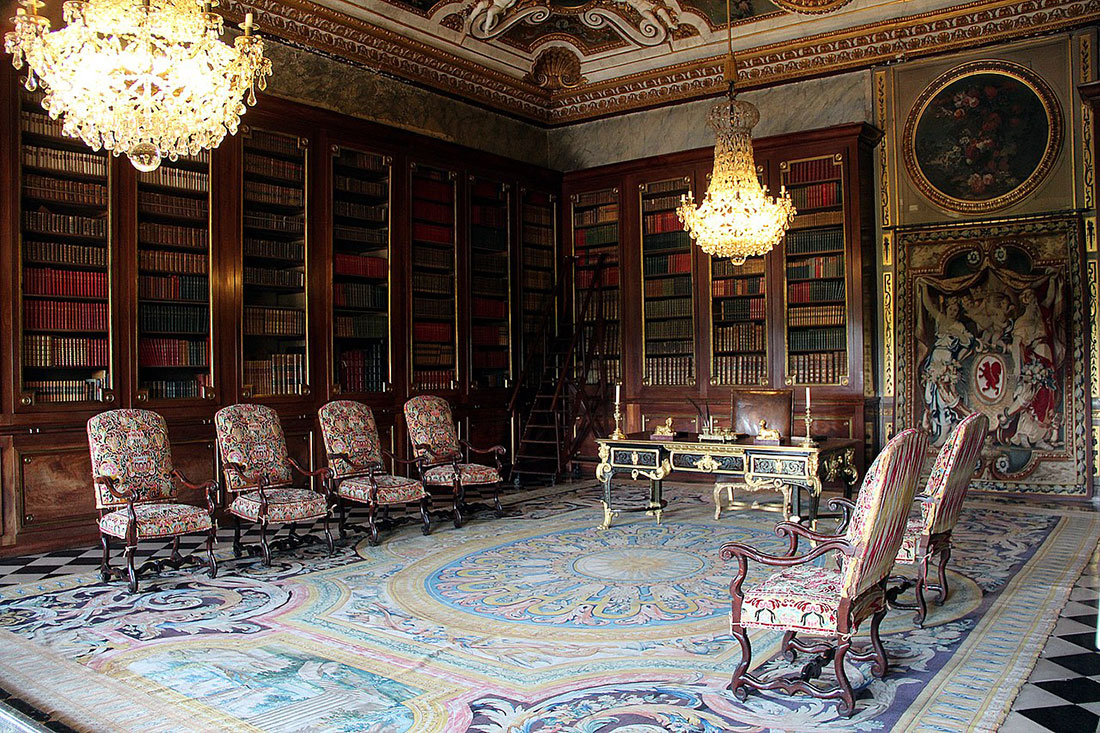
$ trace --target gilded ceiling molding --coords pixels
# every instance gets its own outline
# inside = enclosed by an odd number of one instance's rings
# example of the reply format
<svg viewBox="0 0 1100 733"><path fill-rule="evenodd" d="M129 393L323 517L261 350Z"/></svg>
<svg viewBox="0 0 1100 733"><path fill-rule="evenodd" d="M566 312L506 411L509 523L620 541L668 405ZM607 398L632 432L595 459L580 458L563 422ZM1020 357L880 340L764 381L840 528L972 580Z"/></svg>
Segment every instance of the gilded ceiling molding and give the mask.
<svg viewBox="0 0 1100 733"><path fill-rule="evenodd" d="M716 95L724 91L721 56L686 62L552 94L527 81L306 0L225 0L223 7L228 19L238 19L251 9L261 31L269 35L522 118L551 125L566 124L681 101ZM876 64L939 54L956 49L1066 29L1100 19L1100 0L977 0L966 5L739 51L740 88L757 88L869 67Z"/></svg>
<svg viewBox="0 0 1100 733"><path fill-rule="evenodd" d="M876 149L876 155L878 159L880 179L879 183L880 197L880 225L884 230L893 226L891 191L890 192L891 148L889 117L889 86L888 71L880 70L874 73L874 89L875 123L879 130L884 131L882 142ZM889 266L893 263L887 259L887 252L883 251L883 266Z"/></svg>
<svg viewBox="0 0 1100 733"><path fill-rule="evenodd" d="M1093 121L1093 112L1091 103L1082 101L1080 108L1081 112L1083 188L1083 198L1084 208L1091 211L1095 206L1094 196L1095 186L1094 161L1093 150L1094 146L1093 139L1094 132ZM1092 37L1089 33L1078 37L1079 57L1079 75L1078 82L1084 84L1093 81L1094 61L1092 57Z"/></svg>
<svg viewBox="0 0 1100 733"><path fill-rule="evenodd" d="M468 10L466 30L472 36L481 40L488 40L501 36L519 23L534 25L545 23L557 12L577 16L582 24L592 29L610 28L619 36L640 47L655 46L669 41L679 26L675 11L656 0L593 0L578 8L545 4L532 4L518 0L470 0L467 5Z"/></svg>
<svg viewBox="0 0 1100 733"><path fill-rule="evenodd" d="M530 74L527 79L537 85L552 91L571 88L578 86L587 80L581 75L581 68L580 59L566 47L554 46L544 50L537 58Z"/></svg>
<svg viewBox="0 0 1100 733"><path fill-rule="evenodd" d="M841 8L849 4L852 0L771 0L776 6L795 13L815 15L828 13Z"/></svg>
<svg viewBox="0 0 1100 733"><path fill-rule="evenodd" d="M879 64L929 56L990 43L1071 28L1100 19L1100 0L980 0L966 5L738 51L739 89L771 86L790 81L859 69ZM721 55L578 88L569 94L555 95L551 116L554 124L562 124L720 93L724 88Z"/></svg>

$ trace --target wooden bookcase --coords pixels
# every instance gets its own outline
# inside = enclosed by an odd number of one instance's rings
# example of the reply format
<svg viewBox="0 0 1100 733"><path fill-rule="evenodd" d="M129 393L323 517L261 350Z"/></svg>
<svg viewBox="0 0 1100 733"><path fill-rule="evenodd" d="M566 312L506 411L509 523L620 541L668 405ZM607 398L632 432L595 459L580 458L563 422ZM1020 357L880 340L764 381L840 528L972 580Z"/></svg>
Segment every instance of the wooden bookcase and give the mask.
<svg viewBox="0 0 1100 733"><path fill-rule="evenodd" d="M540 334L543 324L545 310L555 297L554 290L558 277L559 244L558 239L558 192L522 188L519 193L520 202L519 239L520 252L516 267L519 289L520 323L518 335L517 376L523 360ZM556 321L550 321L547 336L552 339L556 334ZM542 375L530 374L528 386L534 386Z"/></svg>
<svg viewBox="0 0 1100 733"><path fill-rule="evenodd" d="M511 203L511 188L502 181L474 175L469 178L468 196L469 204L469 261L470 303L469 308L470 332L470 380L472 389L502 389L510 385L512 374L511 294L512 290L511 245L512 240Z"/></svg>
<svg viewBox="0 0 1100 733"><path fill-rule="evenodd" d="M681 195L690 189L701 200L713 162L712 148L694 150L566 174L564 188L573 199L574 251L579 257L575 309L586 259L594 249L585 226L612 233L603 246L617 258L621 276L621 308L622 351L611 351L611 358L622 365L621 380L627 431L651 429L671 416L677 429L696 429L697 415L687 399L708 405L724 425L732 387L794 388L797 411L804 409L804 386L811 386L815 434L861 439L865 436L864 411L864 331L874 328L863 316L875 311L863 282L864 263L873 263L872 151L881 134L864 124L854 124L753 141L760 180L772 190L790 189L799 213L785 240L766 255L735 266L727 260L708 257L682 233L674 212ZM638 196L624 198L614 220L608 208L602 221L587 213L611 201L604 192L616 190L639 191Z"/></svg>
<svg viewBox="0 0 1100 733"><path fill-rule="evenodd" d="M621 303L620 292L621 279L620 272L620 188L614 186L587 190L579 190L571 195L571 230L572 254L575 258L572 322L579 320L583 306L583 296L596 277L601 256L606 257L600 286L594 294L585 317L582 336L577 345L582 354L590 340L600 337L596 330L596 318L601 309L605 321L602 352L605 357L594 364L586 378L589 383L597 383L602 379L614 383L622 379L620 324Z"/></svg>

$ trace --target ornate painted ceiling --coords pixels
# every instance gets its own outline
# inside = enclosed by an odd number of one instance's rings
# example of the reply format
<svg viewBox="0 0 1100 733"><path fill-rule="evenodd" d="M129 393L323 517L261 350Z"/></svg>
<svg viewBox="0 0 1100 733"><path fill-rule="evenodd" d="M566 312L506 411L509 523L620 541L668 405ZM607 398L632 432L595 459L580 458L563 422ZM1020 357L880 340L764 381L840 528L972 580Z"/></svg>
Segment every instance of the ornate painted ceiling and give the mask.
<svg viewBox="0 0 1100 733"><path fill-rule="evenodd" d="M726 45L726 6L724 0L224 0L222 4L230 16L252 10L261 31L297 45L309 47L537 123L557 125L717 94L722 90L722 61ZM1100 21L1100 0L815 0L732 0L734 47L738 60L739 88L753 88L1081 26Z"/></svg>

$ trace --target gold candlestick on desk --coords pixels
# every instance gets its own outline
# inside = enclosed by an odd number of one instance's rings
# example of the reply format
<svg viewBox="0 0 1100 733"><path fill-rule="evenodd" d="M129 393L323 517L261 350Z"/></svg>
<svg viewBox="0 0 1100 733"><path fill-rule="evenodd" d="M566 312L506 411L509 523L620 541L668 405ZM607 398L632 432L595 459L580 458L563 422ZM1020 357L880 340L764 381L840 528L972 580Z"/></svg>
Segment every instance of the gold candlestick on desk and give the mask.
<svg viewBox="0 0 1100 733"><path fill-rule="evenodd" d="M615 420L615 430L609 437L613 440L624 440L627 436L622 430L622 418L620 398L620 391L621 385L617 384L615 391L615 407L613 416Z"/></svg>
<svg viewBox="0 0 1100 733"><path fill-rule="evenodd" d="M812 447L814 443L811 432L812 423L810 399L811 395L810 388L806 386L806 400L804 421L806 434L802 442L802 447Z"/></svg>

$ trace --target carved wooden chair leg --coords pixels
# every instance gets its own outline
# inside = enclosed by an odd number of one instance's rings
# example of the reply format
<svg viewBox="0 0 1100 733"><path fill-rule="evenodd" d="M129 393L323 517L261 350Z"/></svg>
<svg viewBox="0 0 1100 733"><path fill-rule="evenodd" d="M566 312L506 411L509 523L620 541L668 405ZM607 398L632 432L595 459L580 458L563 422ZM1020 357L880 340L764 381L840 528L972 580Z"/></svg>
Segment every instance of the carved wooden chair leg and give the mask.
<svg viewBox="0 0 1100 733"><path fill-rule="evenodd" d="M179 552L180 542L180 537L177 536L173 538L171 549L170 558L171 562L178 566L182 559Z"/></svg>
<svg viewBox="0 0 1100 733"><path fill-rule="evenodd" d="M883 609L873 615L869 631L872 647L874 654L874 662L872 665L872 674L880 678L885 677L889 669L889 662L880 634L880 626L887 613L887 609L884 605Z"/></svg>
<svg viewBox="0 0 1100 733"><path fill-rule="evenodd" d="M333 555L335 552L335 542L330 527L329 514L327 511L323 517L323 532L325 536L329 556Z"/></svg>
<svg viewBox="0 0 1100 733"><path fill-rule="evenodd" d="M296 547L301 541L301 537L297 533L297 522L292 522L289 527L288 538L288 543L291 548ZM275 530L276 536L279 530Z"/></svg>
<svg viewBox="0 0 1100 733"><path fill-rule="evenodd" d="M453 519L455 528L461 528L463 525L462 504L464 504L461 484L456 474L453 484Z"/></svg>
<svg viewBox="0 0 1100 733"><path fill-rule="evenodd" d="M925 595L927 581L928 557L926 554L921 560L918 566L915 592L917 612L914 615L913 619L915 624L922 629L927 613L927 601Z"/></svg>
<svg viewBox="0 0 1100 733"><path fill-rule="evenodd" d="M233 553L235 558L240 558L243 553L243 549L241 539L241 526L240 517L233 515L234 536L233 541Z"/></svg>
<svg viewBox="0 0 1100 733"><path fill-rule="evenodd" d="M504 515L504 511L500 499L500 490L502 482L497 482L495 486L494 503L494 514L496 518L502 518Z"/></svg>
<svg viewBox="0 0 1100 733"><path fill-rule="evenodd" d="M854 711L854 694L844 666L845 660L851 645L851 638L841 638L836 649L833 659L835 673L840 693L840 698L837 702L838 713L850 719Z"/></svg>
<svg viewBox="0 0 1100 733"><path fill-rule="evenodd" d="M742 651L741 660L733 674L729 688L736 698L741 701L745 701L748 697L749 689L745 684L744 678L749 668L751 660L751 645L747 631L739 625L733 625L732 634L739 643Z"/></svg>
<svg viewBox="0 0 1100 733"><path fill-rule="evenodd" d="M947 573L947 565L951 555L951 549L950 544L945 544L940 554L940 560L938 568L938 583L936 605L942 605L947 599L949 592Z"/></svg>
<svg viewBox="0 0 1100 733"><path fill-rule="evenodd" d="M420 499L420 509L422 524L422 534L426 536L430 534L431 529L430 520L430 510L431 500L430 495L426 495Z"/></svg>
<svg viewBox="0 0 1100 733"><path fill-rule="evenodd" d="M102 582L106 583L113 577L113 570L110 561L110 536L101 532L100 538L102 549L102 557L100 569L100 574Z"/></svg>
<svg viewBox="0 0 1100 733"><path fill-rule="evenodd" d="M265 567L271 567L271 550L268 542L267 533L267 521L265 516L260 522L260 542L262 554L262 562Z"/></svg>
<svg viewBox="0 0 1100 733"><path fill-rule="evenodd" d="M346 527L347 517L347 510L346 503L343 499L338 497L337 500L337 504L339 511L339 517L338 526L340 539L343 540L347 538L347 531Z"/></svg>
<svg viewBox="0 0 1100 733"><path fill-rule="evenodd" d="M368 504L368 541L371 546L377 546L379 541L379 536L376 521L377 504L373 502Z"/></svg>
<svg viewBox="0 0 1100 733"><path fill-rule="evenodd" d="M218 569L217 562L214 553L214 548L216 541L217 528L215 524L209 531L206 540L206 548L208 569L210 578L212 579L216 578Z"/></svg>
<svg viewBox="0 0 1100 733"><path fill-rule="evenodd" d="M135 564L135 559L136 545L127 545L125 549L125 555L127 567L127 573L129 584L129 592L136 593L138 589L137 571Z"/></svg>
<svg viewBox="0 0 1100 733"><path fill-rule="evenodd" d="M781 651L784 658L789 662L794 662L797 657L797 652L792 643L795 639L796 633L795 631L786 631L783 636L781 643Z"/></svg>

